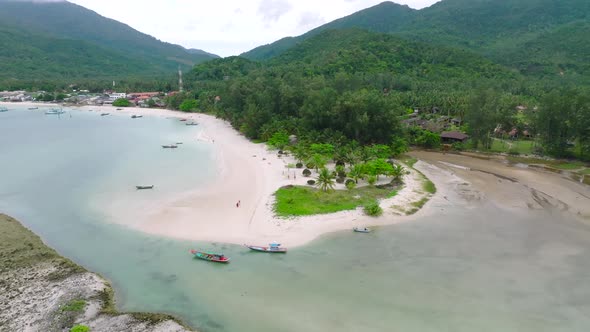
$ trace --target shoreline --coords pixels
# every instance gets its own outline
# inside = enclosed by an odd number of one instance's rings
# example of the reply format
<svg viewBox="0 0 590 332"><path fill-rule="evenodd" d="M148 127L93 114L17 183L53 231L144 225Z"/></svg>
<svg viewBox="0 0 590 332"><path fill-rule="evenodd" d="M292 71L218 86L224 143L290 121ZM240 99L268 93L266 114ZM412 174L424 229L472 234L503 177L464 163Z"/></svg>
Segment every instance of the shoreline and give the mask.
<svg viewBox="0 0 590 332"><path fill-rule="evenodd" d="M0 213L0 225L3 230L0 234L0 261L2 265L0 272L0 327L5 327L12 331L32 332L37 331L68 331L74 326L82 325L90 327L90 331L182 332L192 332L177 318L167 314L140 312L119 312L115 309L114 292L109 282L97 274L93 273L65 258L44 244L40 238L14 218Z"/></svg>
<svg viewBox="0 0 590 332"><path fill-rule="evenodd" d="M546 176L538 170L512 168L494 161L484 161L473 157L431 152L414 151L409 154L419 159L415 166L416 170L406 167L411 173L404 178L405 185L395 197L379 202L384 211L383 216L375 218L364 215L362 208L329 214L287 218L276 217L273 211L274 194L281 186L292 185L309 186L305 183L309 179L301 176L301 169L286 169L287 165L296 162L289 157L279 157L275 151L268 149L266 145L253 143L231 127L228 122L203 113L189 113L159 109L137 108L123 108L119 110L112 106L70 106L74 109L123 115L136 114L146 116L184 118L198 122L201 132L194 138L214 145L214 155L218 176L209 186L174 195L153 205L142 207L135 219L141 221L133 225L127 225L121 219L116 222L147 233L185 240L226 243L240 245L246 243L260 245L277 241L288 247L302 246L326 234L351 229L355 227L374 227L391 225L438 213L440 206L463 205L462 200L472 201L491 198L484 187L472 192L473 197L455 196L455 200L449 200L453 193L461 190L462 183L478 185L479 178L473 180L471 163L479 161L489 167L488 173L515 173L524 180L536 179L526 184L526 188L534 188L549 197L560 197L565 189L562 185L558 193L553 193L552 188L541 185ZM511 208L515 206L526 208L539 205L533 198L509 196L514 200L523 202L515 205L500 195L494 197L501 207ZM569 197L566 206L578 206L576 213L583 217L590 216L590 209L585 209L582 201ZM431 179L438 189L436 194L427 194L422 191L421 175ZM417 210L408 215L403 215L405 211L415 210L412 206L421 200L431 198L434 202L422 203ZM24 107L44 105L35 103L18 103ZM503 167L510 170L496 170ZM479 164L476 168L486 168ZM238 200L242 205L236 207Z"/></svg>

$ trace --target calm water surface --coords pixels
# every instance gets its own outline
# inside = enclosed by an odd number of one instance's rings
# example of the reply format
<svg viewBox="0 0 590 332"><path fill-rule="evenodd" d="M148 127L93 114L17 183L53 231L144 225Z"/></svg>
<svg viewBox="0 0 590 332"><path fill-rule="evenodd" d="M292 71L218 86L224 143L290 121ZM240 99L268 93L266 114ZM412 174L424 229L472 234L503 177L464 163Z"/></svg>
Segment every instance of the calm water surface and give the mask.
<svg viewBox="0 0 590 332"><path fill-rule="evenodd" d="M215 175L211 147L195 140L198 127L187 127L173 119L147 118L133 120L126 116L100 117L97 113L73 111L60 117L44 115L42 111L21 110L0 113L0 210L18 218L62 254L110 279L115 286L119 308L123 310L168 312L175 314L202 331L511 331L589 331L590 324L590 228L562 216L541 212L517 214L500 211L491 205L482 205L476 209L447 211L436 217L379 229L371 234L336 233L284 255L268 255L246 251L241 247L218 244L192 243L142 234L114 223L110 214L99 208L124 197L132 207L134 201L154 200L172 193L207 184ZM222 251L233 258L230 265L217 265L191 259L188 254L190 247ZM179 141L186 143L174 152L162 150L160 145ZM151 192L135 192L136 184L155 184L158 190Z"/></svg>

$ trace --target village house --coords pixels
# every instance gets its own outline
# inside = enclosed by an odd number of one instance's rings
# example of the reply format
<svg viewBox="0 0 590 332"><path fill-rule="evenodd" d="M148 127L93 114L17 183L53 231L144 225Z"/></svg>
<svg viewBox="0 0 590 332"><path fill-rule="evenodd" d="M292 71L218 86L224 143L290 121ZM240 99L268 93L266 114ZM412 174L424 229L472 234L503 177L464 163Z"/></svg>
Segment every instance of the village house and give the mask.
<svg viewBox="0 0 590 332"><path fill-rule="evenodd" d="M469 137L468 135L457 131L451 131L449 132L444 132L440 135L442 143L450 144L459 142L460 143L464 143Z"/></svg>

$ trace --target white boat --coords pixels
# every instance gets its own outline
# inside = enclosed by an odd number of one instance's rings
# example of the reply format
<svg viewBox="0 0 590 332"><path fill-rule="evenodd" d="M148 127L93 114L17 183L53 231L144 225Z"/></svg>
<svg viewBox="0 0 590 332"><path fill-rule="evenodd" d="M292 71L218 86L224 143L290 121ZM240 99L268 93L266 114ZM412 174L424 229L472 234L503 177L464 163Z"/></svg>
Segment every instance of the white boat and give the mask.
<svg viewBox="0 0 590 332"><path fill-rule="evenodd" d="M266 252L271 253L285 253L287 252L287 248L281 247L281 244L277 243L270 243L268 247L264 246L260 246L252 245L245 244L244 246L254 251Z"/></svg>
<svg viewBox="0 0 590 332"><path fill-rule="evenodd" d="M62 110L64 109L58 109L54 108L46 111L45 114L50 115L58 115L63 114L66 112Z"/></svg>
<svg viewBox="0 0 590 332"><path fill-rule="evenodd" d="M354 227L353 230L354 232L365 233L370 233L371 231L372 230L366 227L362 228Z"/></svg>

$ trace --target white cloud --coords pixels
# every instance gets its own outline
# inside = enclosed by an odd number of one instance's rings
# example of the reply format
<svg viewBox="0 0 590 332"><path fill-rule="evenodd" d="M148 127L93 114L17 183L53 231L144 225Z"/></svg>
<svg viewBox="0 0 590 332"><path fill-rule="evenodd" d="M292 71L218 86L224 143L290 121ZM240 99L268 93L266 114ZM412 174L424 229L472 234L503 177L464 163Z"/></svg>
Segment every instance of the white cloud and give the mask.
<svg viewBox="0 0 590 332"><path fill-rule="evenodd" d="M169 0L165 1L141 0L70 0L70 1L95 11L104 16L123 22L140 31L164 41L180 44L188 48L198 48L224 56L236 55L249 50L257 46L270 43L284 37L299 35L322 24L377 4L384 0L209 0ZM439 0L399 0L395 1L418 9L433 4Z"/></svg>

